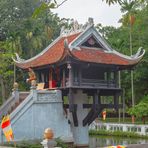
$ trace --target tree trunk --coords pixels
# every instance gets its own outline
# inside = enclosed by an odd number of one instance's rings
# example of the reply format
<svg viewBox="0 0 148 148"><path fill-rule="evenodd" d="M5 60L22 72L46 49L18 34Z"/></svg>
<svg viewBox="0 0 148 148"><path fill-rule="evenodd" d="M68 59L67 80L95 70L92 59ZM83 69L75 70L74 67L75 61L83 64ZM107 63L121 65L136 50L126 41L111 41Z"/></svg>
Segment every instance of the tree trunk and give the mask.
<svg viewBox="0 0 148 148"><path fill-rule="evenodd" d="M0 79L1 91L2 99L2 103L6 102L5 101L6 95L4 83L3 77L0 75Z"/></svg>
<svg viewBox="0 0 148 148"><path fill-rule="evenodd" d="M145 117L143 115L142 119L144 125L145 123Z"/></svg>

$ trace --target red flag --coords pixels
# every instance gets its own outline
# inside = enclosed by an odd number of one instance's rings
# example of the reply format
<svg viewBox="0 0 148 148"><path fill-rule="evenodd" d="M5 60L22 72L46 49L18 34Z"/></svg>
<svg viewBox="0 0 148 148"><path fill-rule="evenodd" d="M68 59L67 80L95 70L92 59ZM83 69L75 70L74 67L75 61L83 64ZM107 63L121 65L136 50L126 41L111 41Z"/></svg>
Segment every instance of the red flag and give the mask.
<svg viewBox="0 0 148 148"><path fill-rule="evenodd" d="M104 121L106 118L106 111L105 109L102 113L103 119Z"/></svg>
<svg viewBox="0 0 148 148"><path fill-rule="evenodd" d="M13 131L12 131L10 119L9 115L5 116L4 116L1 123L1 127L5 136L7 140L7 141L11 141L15 138L13 136Z"/></svg>

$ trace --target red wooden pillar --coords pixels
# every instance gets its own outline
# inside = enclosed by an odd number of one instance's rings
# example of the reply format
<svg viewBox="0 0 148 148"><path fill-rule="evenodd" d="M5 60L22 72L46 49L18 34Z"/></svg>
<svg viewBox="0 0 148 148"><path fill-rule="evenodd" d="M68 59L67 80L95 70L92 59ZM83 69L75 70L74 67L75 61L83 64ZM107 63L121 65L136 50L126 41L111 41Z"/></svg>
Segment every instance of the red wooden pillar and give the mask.
<svg viewBox="0 0 148 148"><path fill-rule="evenodd" d="M53 88L52 87L52 76L53 70L51 66L49 69L49 89Z"/></svg>

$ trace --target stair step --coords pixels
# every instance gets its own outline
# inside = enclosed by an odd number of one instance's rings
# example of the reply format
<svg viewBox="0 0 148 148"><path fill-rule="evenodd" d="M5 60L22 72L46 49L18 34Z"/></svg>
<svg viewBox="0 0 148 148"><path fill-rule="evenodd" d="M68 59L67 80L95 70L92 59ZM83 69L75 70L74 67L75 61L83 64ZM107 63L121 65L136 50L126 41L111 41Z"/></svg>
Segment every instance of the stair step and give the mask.
<svg viewBox="0 0 148 148"><path fill-rule="evenodd" d="M15 104L10 108L9 112L11 113L24 101L29 94L28 92L24 93L20 93L19 100L19 102L15 102Z"/></svg>

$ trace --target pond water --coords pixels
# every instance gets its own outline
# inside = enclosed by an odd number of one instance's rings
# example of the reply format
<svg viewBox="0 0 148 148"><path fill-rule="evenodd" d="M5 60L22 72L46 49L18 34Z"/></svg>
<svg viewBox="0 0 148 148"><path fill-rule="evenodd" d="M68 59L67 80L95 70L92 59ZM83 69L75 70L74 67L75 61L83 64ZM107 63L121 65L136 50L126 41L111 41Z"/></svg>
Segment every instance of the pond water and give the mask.
<svg viewBox="0 0 148 148"><path fill-rule="evenodd" d="M132 138L123 138L119 137L103 136L91 136L89 139L89 148L99 148L107 146L120 145L126 145L124 146L131 144L143 144L148 143L148 139L144 139Z"/></svg>

